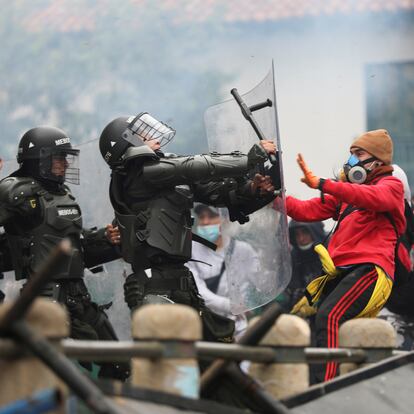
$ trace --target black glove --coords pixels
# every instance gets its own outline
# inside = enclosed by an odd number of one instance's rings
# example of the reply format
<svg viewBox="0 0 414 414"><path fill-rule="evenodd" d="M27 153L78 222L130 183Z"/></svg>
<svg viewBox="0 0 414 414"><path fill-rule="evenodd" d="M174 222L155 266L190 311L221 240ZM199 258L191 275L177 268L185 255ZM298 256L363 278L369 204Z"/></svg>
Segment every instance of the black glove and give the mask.
<svg viewBox="0 0 414 414"><path fill-rule="evenodd" d="M254 144L250 149L247 155L248 164L249 168L253 168L257 165L259 164L263 164L267 161L268 157L267 153L263 148L263 147L257 144Z"/></svg>
<svg viewBox="0 0 414 414"><path fill-rule="evenodd" d="M126 279L124 285L124 298L126 303L131 311L137 308L142 305L142 303L144 296L144 286L139 280L137 274L130 274Z"/></svg>

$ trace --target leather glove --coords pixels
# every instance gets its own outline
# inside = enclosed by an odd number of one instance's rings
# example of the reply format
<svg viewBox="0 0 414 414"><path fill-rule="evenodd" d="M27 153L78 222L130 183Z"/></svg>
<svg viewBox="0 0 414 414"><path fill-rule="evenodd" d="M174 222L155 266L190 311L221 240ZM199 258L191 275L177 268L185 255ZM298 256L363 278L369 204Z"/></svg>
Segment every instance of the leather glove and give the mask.
<svg viewBox="0 0 414 414"><path fill-rule="evenodd" d="M320 184L320 178L314 175L314 174L308 167L303 158L302 154L298 154L297 158L297 162L302 171L305 177L301 178L302 183L303 182L311 188L316 189L318 189Z"/></svg>

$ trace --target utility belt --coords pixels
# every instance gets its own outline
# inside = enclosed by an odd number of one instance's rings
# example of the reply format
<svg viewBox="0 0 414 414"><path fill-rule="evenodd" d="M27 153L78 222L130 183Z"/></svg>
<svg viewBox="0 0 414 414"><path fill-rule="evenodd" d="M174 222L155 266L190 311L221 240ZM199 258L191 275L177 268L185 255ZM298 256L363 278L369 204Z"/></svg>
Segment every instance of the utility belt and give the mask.
<svg viewBox="0 0 414 414"><path fill-rule="evenodd" d="M181 303L196 307L197 309L201 307L201 302L195 282L190 270L181 264L171 264L168 266L162 266L153 267L151 277L147 277L144 269L134 269L134 273L129 275L126 279L124 285L124 298L130 309L133 310L143 305L146 297L151 295L164 296L176 303Z"/></svg>
<svg viewBox="0 0 414 414"><path fill-rule="evenodd" d="M81 300L86 303L90 303L91 299L83 279L78 278L76 279L62 279L55 281L50 282L45 285L40 294L40 296L49 298L53 300L58 302L65 303L72 300Z"/></svg>
<svg viewBox="0 0 414 414"><path fill-rule="evenodd" d="M173 291L175 290L188 291L194 288L195 285L193 279L192 275L189 269L183 266L179 268L168 267L164 268L152 268L152 278L146 278L145 285L146 290L169 290Z"/></svg>
<svg viewBox="0 0 414 414"><path fill-rule="evenodd" d="M232 342L234 327L234 321L220 315L216 314L206 307L204 301L199 295L198 290L191 271L182 264L177 265L171 264L169 266L152 268L152 275L149 279L144 270L133 269L136 272L128 276L124 285L124 296L129 308L133 310L141 306L145 303L145 298L155 295L164 298L163 303L168 303L169 298L172 302L191 306L199 312L203 323L203 338L208 341Z"/></svg>

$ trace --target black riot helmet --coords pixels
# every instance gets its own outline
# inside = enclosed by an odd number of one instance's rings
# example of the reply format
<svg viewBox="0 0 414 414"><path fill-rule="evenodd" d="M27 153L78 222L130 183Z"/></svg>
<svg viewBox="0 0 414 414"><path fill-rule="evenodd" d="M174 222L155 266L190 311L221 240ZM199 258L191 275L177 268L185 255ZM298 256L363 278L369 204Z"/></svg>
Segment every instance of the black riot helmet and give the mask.
<svg viewBox="0 0 414 414"><path fill-rule="evenodd" d="M123 161L123 157L128 147L139 147L145 145L145 141L157 140L161 147L167 144L175 136L175 130L164 123L157 120L145 111L136 116L124 117L119 117L110 122L104 129L101 134L99 143L102 156L107 163L112 168L116 168L122 165Z"/></svg>
<svg viewBox="0 0 414 414"><path fill-rule="evenodd" d="M28 172L34 176L59 183L68 182L75 184L79 184L79 150L72 148L70 139L66 133L59 128L47 126L40 126L31 129L24 134L19 142L17 158L17 162Z"/></svg>

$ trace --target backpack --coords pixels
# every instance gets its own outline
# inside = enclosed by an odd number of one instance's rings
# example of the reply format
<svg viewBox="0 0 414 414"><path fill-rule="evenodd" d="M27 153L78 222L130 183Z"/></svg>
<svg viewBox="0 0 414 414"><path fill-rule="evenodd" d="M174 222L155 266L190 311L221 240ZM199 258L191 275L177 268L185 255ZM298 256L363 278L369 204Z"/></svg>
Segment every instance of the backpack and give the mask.
<svg viewBox="0 0 414 414"><path fill-rule="evenodd" d="M404 233L399 236L394 219L390 213L385 213L392 225L397 235L397 241L394 254L395 260L395 264L394 281L392 290L390 296L386 302L385 307L394 313L402 315L410 315L414 316L414 272L407 269L401 261L398 255L400 244L404 245L409 253L414 243L414 216L413 211L407 201L404 200L405 205L404 210L404 215L406 219L406 228ZM337 231L342 220L349 214L358 209L350 204L340 215L339 213L341 204L338 204L337 209L338 220L333 232Z"/></svg>
<svg viewBox="0 0 414 414"><path fill-rule="evenodd" d="M387 308L392 312L403 315L414 315L414 272L407 269L402 263L398 255L399 245L403 244L409 253L414 242L414 215L409 203L405 200L405 209L404 213L406 220L406 228L404 233L398 237L395 249L395 268L393 288L385 306ZM394 220L390 214L386 213L396 232L398 234Z"/></svg>

